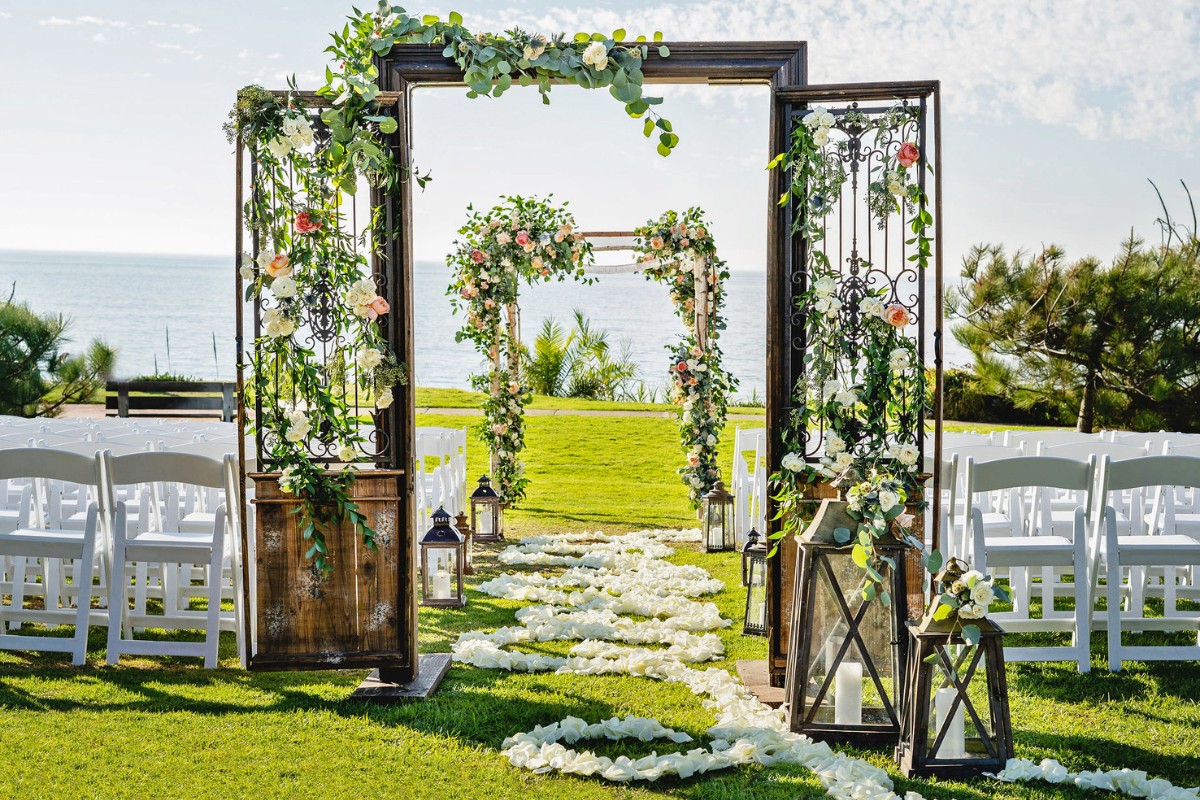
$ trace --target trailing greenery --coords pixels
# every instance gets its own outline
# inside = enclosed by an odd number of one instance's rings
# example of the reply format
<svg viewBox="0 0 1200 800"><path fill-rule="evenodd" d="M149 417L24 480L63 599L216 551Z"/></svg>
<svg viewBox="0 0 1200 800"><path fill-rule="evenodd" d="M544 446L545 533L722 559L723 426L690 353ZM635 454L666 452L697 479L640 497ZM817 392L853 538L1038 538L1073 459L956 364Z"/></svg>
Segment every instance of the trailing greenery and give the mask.
<svg viewBox="0 0 1200 800"><path fill-rule="evenodd" d="M24 303L16 302L10 297L0 305L0 415L31 417L56 415L64 405L92 401L98 395L102 396L106 379L110 376L115 362L115 351L98 339L92 341L83 354L73 355L63 350L70 340L67 336L70 321L62 315L37 313Z"/></svg>
<svg viewBox="0 0 1200 800"><path fill-rule="evenodd" d="M573 309L573 327L569 332L552 317L544 320L531 348L522 348L522 372L532 391L547 396L616 401L625 397L637 372L628 344L623 342L619 353L615 353L604 330L594 327L581 310Z"/></svg>

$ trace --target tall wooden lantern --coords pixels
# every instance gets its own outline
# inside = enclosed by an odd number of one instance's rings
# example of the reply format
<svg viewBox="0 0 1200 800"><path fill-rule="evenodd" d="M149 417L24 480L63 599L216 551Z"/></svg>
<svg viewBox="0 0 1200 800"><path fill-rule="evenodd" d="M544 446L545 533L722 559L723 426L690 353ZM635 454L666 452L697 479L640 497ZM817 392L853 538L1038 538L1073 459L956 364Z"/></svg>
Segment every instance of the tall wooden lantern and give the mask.
<svg viewBox="0 0 1200 800"><path fill-rule="evenodd" d="M852 546L838 542L833 531L839 528L857 529L857 521L848 515L845 502L825 500L801 540L793 624L785 691L790 729L818 740L868 747L895 744L900 732L899 712L906 664L906 640L902 637L906 616L904 545L876 542L876 552L895 561L895 569L880 563L884 586L891 596L891 605L885 605L879 594L867 600L863 569L852 559Z"/></svg>
<svg viewBox="0 0 1200 800"><path fill-rule="evenodd" d="M953 620L926 621L908 626L910 641L907 693L901 716L901 737L895 757L906 777L963 778L1001 770L1013 753L1012 732L1003 651L1003 630L987 619L973 621L981 631L977 646L966 643Z"/></svg>
<svg viewBox="0 0 1200 800"><path fill-rule="evenodd" d="M474 540L480 542L496 542L503 539L503 511L501 499L493 487L489 476L485 475L479 478L477 487L470 497L471 527Z"/></svg>
<svg viewBox="0 0 1200 800"><path fill-rule="evenodd" d="M777 228L793 232L783 253L787 270L768 307L782 328L769 344L767 416L769 469L776 473L790 454L829 477L844 472L848 455L854 463L880 461L893 444L906 450L895 461L913 484L927 459L937 464L941 456L943 304L939 85L936 80L799 87L781 92L775 113L787 117L787 135L776 151L801 141L803 153L778 178L778 192L790 198L777 209ZM791 639L796 579L790 537L781 541L781 559L772 559L768 572L770 683L780 687L796 641ZM813 482L804 502L790 503L797 519L778 518L779 502L772 496L767 500L768 535L803 529L803 518L829 487ZM932 503L924 519L940 521L940 470L933 470ZM923 584L923 577L910 561L909 574L915 588ZM934 529L931 544L937 548L939 533Z"/></svg>
<svg viewBox="0 0 1200 800"><path fill-rule="evenodd" d="M401 333L413 318L393 225L400 215L393 196L362 181L357 195L330 189L329 176L311 172L331 140L320 115L329 101L309 93L270 92L248 86L238 95L236 169L236 320L239 454L242 476L245 632L250 670L377 668L377 687L409 685L418 675L414 517L410 491L412 393L406 383L406 365L412 363L411 344ZM398 96L380 96L372 113L396 118ZM317 484L343 493L339 501L303 487ZM293 192L276 192L278 182L300 174ZM354 225L380 211L366 235ZM396 135L379 132L385 147L400 146ZM361 517L335 512L339 502L349 504ZM298 487L294 479L302 462L306 476Z"/></svg>
<svg viewBox="0 0 1200 800"><path fill-rule="evenodd" d="M706 552L720 552L734 550L736 546L734 518L734 498L726 489L722 481L718 480L712 489L703 496L701 503L702 531Z"/></svg>

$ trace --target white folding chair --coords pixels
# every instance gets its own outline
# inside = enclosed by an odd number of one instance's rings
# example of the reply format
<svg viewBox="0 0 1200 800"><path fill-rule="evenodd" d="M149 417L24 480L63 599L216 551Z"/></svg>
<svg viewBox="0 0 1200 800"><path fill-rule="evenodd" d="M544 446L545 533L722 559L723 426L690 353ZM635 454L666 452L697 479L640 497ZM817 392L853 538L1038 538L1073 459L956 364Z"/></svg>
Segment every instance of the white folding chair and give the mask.
<svg viewBox="0 0 1200 800"><path fill-rule="evenodd" d="M0 555L11 563L11 603L6 608L0 598L0 630L5 622L33 621L49 624L75 624L74 636L68 638L0 633L0 648L72 653L72 664L77 666L85 663L93 593L90 577L97 559L104 560L97 503L91 503L83 530L58 529L39 525L22 526L0 534ZM100 459L40 448L0 450L0 479L22 478L72 483L98 492L101 479ZM77 560L80 566L75 574L82 577L75 592L76 602L74 610L58 603L59 593L48 586L42 591L47 601L43 609L24 609L26 566L28 559L41 562ZM42 522L43 518L40 509L33 511L31 522Z"/></svg>
<svg viewBox="0 0 1200 800"><path fill-rule="evenodd" d="M1052 429L1048 430L1024 431L1005 431L1003 438L1003 445L1011 447L1024 447L1026 455L1038 455L1037 448L1061 445L1103 441L1102 434L1098 433L1084 433L1072 430Z"/></svg>
<svg viewBox="0 0 1200 800"><path fill-rule="evenodd" d="M116 500L116 486L167 484L166 503L179 502L171 487L178 485L223 489L227 498L237 498L235 465L231 455L220 461L190 454L167 452L151 452L115 457L104 453L104 495L107 507L105 517L112 530L113 563L118 574L124 574L124 566L131 561L163 565L164 614L137 613L129 608L129 582L112 580L109 598L108 664L116 664L121 654L202 656L207 669L217 665L220 629L234 630L238 635L239 654L242 658L240 565L235 555L232 572L234 608L232 616L221 613L223 567L227 537L237 536L238 520L235 501L215 510L211 530L204 533L181 531L170 514L163 514L160 529L139 530L133 538L127 534L125 503ZM205 630L204 642L156 641L133 638L134 626ZM186 601L193 592L176 584L181 579L190 583L192 565L206 568L207 609L203 612L178 607L180 599Z"/></svg>
<svg viewBox="0 0 1200 800"><path fill-rule="evenodd" d="M975 505L972 510L973 555L975 568L985 573L1003 568L1008 570L1013 599L1013 611L991 614L1006 630L1013 632L1069 632L1072 640L1069 646L1025 647L1005 647L1005 655L1011 661L1077 661L1079 672L1087 672L1090 668L1091 591L1088 578L1088 530L1094 490L1095 459L1084 462L1048 457L1020 457L983 463L967 460L965 499L971 504L977 493L1013 490L1049 488L1082 491L1085 503L1076 509L1072 538L1027 530L1022 533L1011 532L1007 535L988 535L983 523L983 509ZM1075 607L1072 612L1055 610L1055 572L1057 568L1071 571ZM1042 569L1042 617L1033 617L1030 610L1028 573L1029 569Z"/></svg>
<svg viewBox="0 0 1200 800"><path fill-rule="evenodd" d="M1104 539L1096 549L1094 574L1098 575L1102 565L1106 581L1109 670L1120 671L1124 660L1200 660L1200 614L1179 609L1176 602L1186 575L1200 565L1200 541L1193 537L1175 532L1169 528L1161 532L1150 530L1122 534L1118 528L1116 508L1105 506L1102 524L1098 524L1096 536ZM1116 492L1172 487L1200 488L1200 459L1175 456L1156 456L1115 462L1107 456L1102 459L1100 470L1101 500ZM1184 630L1197 635L1196 645L1127 645L1122 642L1124 631L1173 631ZM1162 573L1163 617L1145 616L1144 583L1148 572ZM1122 597L1127 600L1127 607L1123 607Z"/></svg>

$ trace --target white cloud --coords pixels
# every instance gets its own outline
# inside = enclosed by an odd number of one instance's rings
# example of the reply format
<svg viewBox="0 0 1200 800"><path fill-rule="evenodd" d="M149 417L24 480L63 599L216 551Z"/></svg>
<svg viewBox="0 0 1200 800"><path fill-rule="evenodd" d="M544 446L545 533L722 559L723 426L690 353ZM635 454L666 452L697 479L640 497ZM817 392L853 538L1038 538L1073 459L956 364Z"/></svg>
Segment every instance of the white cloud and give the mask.
<svg viewBox="0 0 1200 800"><path fill-rule="evenodd" d="M158 42L153 45L157 49L175 52L182 56L190 57L194 60L199 60L203 57L195 51L177 43Z"/></svg>
<svg viewBox="0 0 1200 800"><path fill-rule="evenodd" d="M4 11L0 11L0 19L9 19L14 15L10 12Z"/></svg>
<svg viewBox="0 0 1200 800"><path fill-rule="evenodd" d="M166 28L175 30L179 30L187 34L194 34L202 31L203 29L191 23L171 23L155 20L148 20L145 24L149 27L153 27Z"/></svg>
<svg viewBox="0 0 1200 800"><path fill-rule="evenodd" d="M245 59L249 57L250 53L249 49L241 49L237 54L237 58L241 59Z"/></svg>
<svg viewBox="0 0 1200 800"><path fill-rule="evenodd" d="M512 8L471 16L469 28L496 31L514 24L547 32L625 28L633 35L663 30L671 40L807 40L812 83L941 78L946 109L954 114L999 120L1023 118L1073 129L1084 137L1154 141L1174 146L1190 146L1200 128L1200 59L1194 58L1200 36L1200 18L1191 0L1159 0L1153 3L1130 3L1119 0L1036 0L1023 4L945 0L870 0L854 3L802 3L791 0L707 0L686 6L661 3L623 12L557 7L539 15Z"/></svg>
<svg viewBox="0 0 1200 800"><path fill-rule="evenodd" d="M87 25L95 25L113 28L124 28L128 27L129 23L125 21L109 19L92 16L79 16L69 19L52 16L51 18L37 21L39 25L62 26Z"/></svg>
<svg viewBox="0 0 1200 800"><path fill-rule="evenodd" d="M107 40L103 33L97 33L92 37L92 41L97 42L103 42Z"/></svg>

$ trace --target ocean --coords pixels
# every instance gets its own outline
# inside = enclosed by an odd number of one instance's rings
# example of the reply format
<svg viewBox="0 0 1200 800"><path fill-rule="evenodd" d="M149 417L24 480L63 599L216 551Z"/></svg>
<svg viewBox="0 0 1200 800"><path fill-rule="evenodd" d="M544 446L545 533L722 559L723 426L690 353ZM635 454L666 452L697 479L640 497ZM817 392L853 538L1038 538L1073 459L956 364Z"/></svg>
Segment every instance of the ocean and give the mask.
<svg viewBox="0 0 1200 800"><path fill-rule="evenodd" d="M123 378L166 372L204 379L233 379L235 310L233 268L226 257L18 251L0 251L0 289L37 311L63 314L70 319L68 352L78 351L97 336L118 350L116 376ZM553 317L569 328L574 308L582 309L594 326L606 330L614 348L627 343L641 380L651 389L665 386L665 346L676 340L682 328L671 309L664 287L635 275L603 275L591 286L570 282L543 284L522 289L521 324L523 338L530 344L546 317ZM451 314L445 265L435 262L417 262L415 270L416 382L422 386L467 388L469 374L480 369L481 361L470 343L453 341L462 319ZM740 382L739 397L763 396L765 385L765 274L734 267L727 291L727 328L721 340L726 366ZM948 335L948 362L969 364L969 358Z"/></svg>

